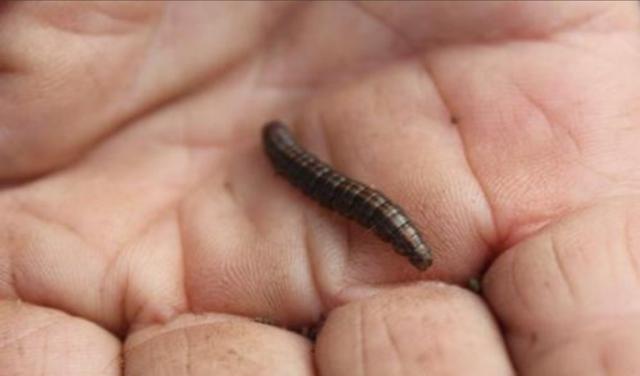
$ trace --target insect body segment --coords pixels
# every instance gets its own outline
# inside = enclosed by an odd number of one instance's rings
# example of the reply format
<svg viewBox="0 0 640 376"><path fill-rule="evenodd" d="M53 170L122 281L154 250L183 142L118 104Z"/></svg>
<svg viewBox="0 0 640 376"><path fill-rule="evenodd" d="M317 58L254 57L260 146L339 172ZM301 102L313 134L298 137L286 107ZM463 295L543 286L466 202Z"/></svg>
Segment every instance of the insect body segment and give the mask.
<svg viewBox="0 0 640 376"><path fill-rule="evenodd" d="M326 207L330 208L368 228L372 228L375 234L383 240L390 243L399 254L406 256L415 267L421 270L428 268L432 262L431 250L423 240L420 233L403 210L380 192L341 174L302 148L295 140L285 125L277 120L266 124L263 129L263 146L276 171L283 176L292 184L300 189L307 195Z"/></svg>

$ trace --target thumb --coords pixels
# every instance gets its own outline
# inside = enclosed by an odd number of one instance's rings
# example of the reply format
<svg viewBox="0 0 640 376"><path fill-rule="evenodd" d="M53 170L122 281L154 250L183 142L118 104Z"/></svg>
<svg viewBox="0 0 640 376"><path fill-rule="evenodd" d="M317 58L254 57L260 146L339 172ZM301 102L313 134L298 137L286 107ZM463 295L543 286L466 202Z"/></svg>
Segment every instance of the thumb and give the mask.
<svg viewBox="0 0 640 376"><path fill-rule="evenodd" d="M535 236L512 248L499 258L486 275L484 289L488 301L503 324L515 366L522 374L549 375L602 374L616 375L640 373L640 320L637 313L640 308L638 293L640 287L640 203L630 197L609 202L572 214L560 222L543 229Z"/></svg>

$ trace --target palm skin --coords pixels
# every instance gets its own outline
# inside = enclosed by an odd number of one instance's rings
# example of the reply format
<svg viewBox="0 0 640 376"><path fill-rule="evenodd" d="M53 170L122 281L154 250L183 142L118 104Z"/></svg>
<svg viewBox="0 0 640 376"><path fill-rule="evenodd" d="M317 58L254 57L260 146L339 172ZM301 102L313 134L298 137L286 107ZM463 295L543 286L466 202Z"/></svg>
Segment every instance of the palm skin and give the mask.
<svg viewBox="0 0 640 376"><path fill-rule="evenodd" d="M635 374L640 370L636 312L640 242L637 191L640 186L640 90L639 15L637 3L240 3L9 3L0 7L0 223L0 375L155 375L159 374L276 375L511 375ZM313 204L275 175L259 147L260 126L275 116L291 122L301 143L351 176L374 185L406 208L436 251L434 265L427 273L419 273L370 233ZM328 316L316 344L281 327L307 326ZM485 272L482 298L455 286ZM256 318L271 320L276 327L256 322Z"/></svg>

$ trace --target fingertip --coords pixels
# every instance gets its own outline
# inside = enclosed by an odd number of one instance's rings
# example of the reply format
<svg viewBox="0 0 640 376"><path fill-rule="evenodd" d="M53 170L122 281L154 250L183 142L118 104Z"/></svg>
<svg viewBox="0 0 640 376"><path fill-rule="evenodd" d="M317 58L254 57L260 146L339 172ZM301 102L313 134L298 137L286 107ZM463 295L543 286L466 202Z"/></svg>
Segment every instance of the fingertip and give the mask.
<svg viewBox="0 0 640 376"><path fill-rule="evenodd" d="M374 369L381 374L398 374L398 371L424 373L426 369L439 374L476 374L509 375L513 373L498 330L490 314L478 296L465 289L441 283L420 283L411 286L385 291L369 298L348 304L331 312L319 334L316 349L317 364L322 374L351 375L369 369Z"/></svg>
<svg viewBox="0 0 640 376"><path fill-rule="evenodd" d="M640 205L628 199L615 199L571 214L560 221L544 228L534 236L518 244L500 256L486 274L483 286L485 297L502 324L517 368L528 374L576 374L595 372L600 369L603 373L616 374L612 369L620 369L619 365L628 370L639 370L640 366L636 356L630 354L640 352L640 337L637 329L639 324L634 313L637 309L636 297L640 282L637 266L640 254ZM611 352L613 348L628 350Z"/></svg>

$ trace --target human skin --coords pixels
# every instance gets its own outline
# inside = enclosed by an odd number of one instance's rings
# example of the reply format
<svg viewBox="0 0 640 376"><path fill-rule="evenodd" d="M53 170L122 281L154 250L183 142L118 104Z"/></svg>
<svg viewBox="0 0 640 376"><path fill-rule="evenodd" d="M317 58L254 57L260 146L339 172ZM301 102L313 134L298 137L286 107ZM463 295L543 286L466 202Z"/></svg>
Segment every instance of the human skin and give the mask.
<svg viewBox="0 0 640 376"><path fill-rule="evenodd" d="M352 2L50 3L2 3L0 13L0 375L634 375L640 373L640 133L640 9L637 2L417 3ZM348 175L375 186L405 208L435 250L433 267L421 274L374 235L311 202L274 173L260 146L260 126L274 117L290 122L301 144ZM327 317L315 343L289 329L312 325ZM458 286L482 274L482 296Z"/></svg>

